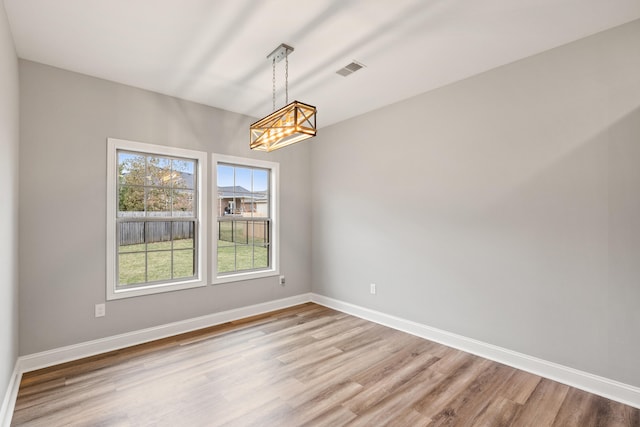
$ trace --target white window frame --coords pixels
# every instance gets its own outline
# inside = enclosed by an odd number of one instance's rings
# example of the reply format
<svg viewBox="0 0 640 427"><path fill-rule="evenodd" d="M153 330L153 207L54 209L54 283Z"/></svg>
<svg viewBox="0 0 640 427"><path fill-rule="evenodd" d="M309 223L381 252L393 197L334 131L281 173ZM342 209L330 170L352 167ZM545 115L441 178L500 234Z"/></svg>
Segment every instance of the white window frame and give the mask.
<svg viewBox="0 0 640 427"><path fill-rule="evenodd" d="M213 202L212 215L211 239L212 245L212 268L213 284L220 284L245 280L276 276L280 275L280 268L279 264L280 256L279 211L279 163L269 161L212 153L212 188L214 192ZM270 267L267 269L218 274L218 238L217 201L218 187L217 182L218 164L227 164L266 169L270 170L270 221L271 225L270 238Z"/></svg>
<svg viewBox="0 0 640 427"><path fill-rule="evenodd" d="M107 224L106 253L107 257L106 296L107 300L112 300L193 288L207 285L208 246L207 215L208 198L207 175L208 153L199 151L111 138L107 139ZM116 234L117 230L118 196L117 182L118 178L118 163L117 154L118 150L124 150L162 156L179 157L197 160L198 164L196 182L196 190L198 195L196 227L197 233L196 238L197 266L195 278L191 278L181 281L173 281L165 283L143 284L139 286L123 289L117 289L117 264L118 260L117 255L118 247Z"/></svg>

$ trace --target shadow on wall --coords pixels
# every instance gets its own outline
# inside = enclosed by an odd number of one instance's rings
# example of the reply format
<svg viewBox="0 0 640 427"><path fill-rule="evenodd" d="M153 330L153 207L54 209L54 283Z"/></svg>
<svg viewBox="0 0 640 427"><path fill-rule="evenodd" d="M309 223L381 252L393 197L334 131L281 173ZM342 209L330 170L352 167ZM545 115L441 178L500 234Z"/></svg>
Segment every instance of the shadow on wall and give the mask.
<svg viewBox="0 0 640 427"><path fill-rule="evenodd" d="M559 360L550 354L541 353L532 342L543 339L547 348L565 348L566 359L559 362L634 385L640 385L640 342L635 338L640 330L640 311L636 310L640 297L640 245L640 143L640 106L580 144L569 144L533 173L526 176L491 205L486 205L480 213L485 229L472 231L479 234L465 240L477 244L473 251L477 262L465 278L481 278L483 271L503 272L506 280L494 282L494 295L510 294L513 301L527 301L521 305L506 306L497 311L493 321L500 335L508 331L514 336L520 334L524 351L549 360ZM554 327L540 329L540 325L525 320L544 312L544 322ZM575 361L571 354L577 352L585 356L581 361ZM492 240L492 248L482 248L479 244ZM516 321L504 323L505 317Z"/></svg>
<svg viewBox="0 0 640 427"><path fill-rule="evenodd" d="M608 146L609 174L609 229L609 263L607 302L608 328L607 333L611 368L617 370L617 378L631 378L631 385L640 386L640 343L637 338L640 331L640 311L637 306L640 299L640 222L640 106L624 117L608 130L610 141Z"/></svg>
<svg viewBox="0 0 640 427"><path fill-rule="evenodd" d="M246 154L249 149L249 126L252 118L239 114L216 108L192 103L175 98L170 98L172 103L171 107L176 122L186 127L183 131L188 132L199 145L198 149L209 152L214 152L238 155ZM193 106L198 105L196 110Z"/></svg>

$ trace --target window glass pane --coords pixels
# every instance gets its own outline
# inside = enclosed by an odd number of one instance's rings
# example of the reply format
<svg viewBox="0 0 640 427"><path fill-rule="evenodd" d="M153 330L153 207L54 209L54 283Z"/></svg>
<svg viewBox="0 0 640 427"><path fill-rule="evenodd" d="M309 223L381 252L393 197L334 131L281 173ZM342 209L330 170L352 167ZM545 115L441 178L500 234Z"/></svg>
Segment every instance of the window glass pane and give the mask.
<svg viewBox="0 0 640 427"><path fill-rule="evenodd" d="M192 221L181 221L177 222L173 222L172 226L173 228L173 249L183 249L194 248L194 237L195 223Z"/></svg>
<svg viewBox="0 0 640 427"><path fill-rule="evenodd" d="M253 268L253 245L236 245L236 271L249 270Z"/></svg>
<svg viewBox="0 0 640 427"><path fill-rule="evenodd" d="M252 170L247 168L235 167L235 181L236 185L234 190L236 198L236 211L233 213L243 216L251 216L252 208L251 192L252 184Z"/></svg>
<svg viewBox="0 0 640 427"><path fill-rule="evenodd" d="M193 207L194 192L191 190L173 190L173 207L172 216L194 216L194 205Z"/></svg>
<svg viewBox="0 0 640 427"><path fill-rule="evenodd" d="M118 217L127 217L140 216L144 215L144 191L143 187L137 187L121 186L119 190L118 211Z"/></svg>
<svg viewBox="0 0 640 427"><path fill-rule="evenodd" d="M151 156L147 156L146 177L146 185L166 187L171 187L173 176L171 169L171 160L165 157Z"/></svg>
<svg viewBox="0 0 640 427"><path fill-rule="evenodd" d="M162 222L147 222L145 232L146 236L147 249L148 251L155 250L171 250L172 247L171 242L171 222L164 221Z"/></svg>
<svg viewBox="0 0 640 427"><path fill-rule="evenodd" d="M144 185L145 179L145 156L140 154L121 151L118 151L117 155L118 159L118 183L121 185Z"/></svg>
<svg viewBox="0 0 640 427"><path fill-rule="evenodd" d="M234 196L234 197L230 198L229 201L229 210L231 215L239 215L241 208L240 200L239 198Z"/></svg>
<svg viewBox="0 0 640 427"><path fill-rule="evenodd" d="M233 242L233 221L220 221L218 224L218 237L219 241L226 242Z"/></svg>
<svg viewBox="0 0 640 427"><path fill-rule="evenodd" d="M173 252L173 279L191 277L195 275L194 264L194 250L177 250Z"/></svg>
<svg viewBox="0 0 640 427"><path fill-rule="evenodd" d="M217 204L216 212L218 217L221 217L228 214L230 211L228 208L228 201L221 197L220 193L218 193Z"/></svg>
<svg viewBox="0 0 640 427"><path fill-rule="evenodd" d="M270 216L268 199L266 195L263 196L259 193L254 194L253 205L254 206L253 211L253 218L267 218Z"/></svg>
<svg viewBox="0 0 640 427"><path fill-rule="evenodd" d="M254 186L252 195L253 197L254 207L253 216L265 218L270 216L269 201L269 171L261 169L255 169L253 173L253 182Z"/></svg>
<svg viewBox="0 0 640 427"><path fill-rule="evenodd" d="M252 173L251 169L239 167L235 167L235 179L236 193L243 194L250 194L252 187Z"/></svg>
<svg viewBox="0 0 640 427"><path fill-rule="evenodd" d="M173 181L173 187L176 188L190 189L194 189L195 181L195 176L196 162L191 160L177 159L172 159Z"/></svg>
<svg viewBox="0 0 640 427"><path fill-rule="evenodd" d="M235 196L235 176L233 167L225 165L218 165L217 172L218 197L220 208L219 215L229 215L233 213L235 206L234 198Z"/></svg>
<svg viewBox="0 0 640 427"><path fill-rule="evenodd" d="M127 253L118 255L119 262L118 269L119 276L118 281L119 285L126 285L130 284L143 283L146 281L145 274L145 253Z"/></svg>
<svg viewBox="0 0 640 427"><path fill-rule="evenodd" d="M235 199L235 206L236 208L233 213L239 216L245 216L250 215L251 198L249 194L245 193L243 196L241 192Z"/></svg>
<svg viewBox="0 0 640 427"><path fill-rule="evenodd" d="M170 216L171 208L171 189L155 188L146 188L146 210L148 216Z"/></svg>
<svg viewBox="0 0 640 427"><path fill-rule="evenodd" d="M269 267L269 221L255 221L253 224L253 230L254 264L254 268L265 268Z"/></svg>
<svg viewBox="0 0 640 427"><path fill-rule="evenodd" d="M253 197L249 196L244 200L242 216L246 218L251 218L254 216L255 212L255 205Z"/></svg>
<svg viewBox="0 0 640 427"><path fill-rule="evenodd" d="M171 251L163 251L159 252L147 252L147 281L152 281L171 280Z"/></svg>
<svg viewBox="0 0 640 427"><path fill-rule="evenodd" d="M268 243L268 221L253 221L251 229L251 243L260 244Z"/></svg>
<svg viewBox="0 0 640 427"><path fill-rule="evenodd" d="M247 222L243 221L234 221L233 232L233 238L235 243L244 244L248 244L248 237Z"/></svg>
<svg viewBox="0 0 640 427"><path fill-rule="evenodd" d="M254 247L254 268L265 268L269 267L269 245L261 245L256 243Z"/></svg>
<svg viewBox="0 0 640 427"><path fill-rule="evenodd" d="M226 188L227 187L233 188L234 184L234 167L227 165L223 165L221 164L217 166L217 183L218 187Z"/></svg>
<svg viewBox="0 0 640 427"><path fill-rule="evenodd" d="M253 186L252 190L254 193L259 192L266 194L269 188L269 171L262 169L253 169Z"/></svg>
<svg viewBox="0 0 640 427"><path fill-rule="evenodd" d="M125 252L145 251L144 238L144 222L123 222L118 224L118 234L119 238L118 245L118 250L120 253Z"/></svg>
<svg viewBox="0 0 640 427"><path fill-rule="evenodd" d="M252 221L247 221L246 224L247 239L246 244L250 244L249 245L253 244L254 228L254 222Z"/></svg>
<svg viewBox="0 0 640 427"><path fill-rule="evenodd" d="M217 249L217 267L218 273L225 273L232 272L236 271L235 264L235 246L221 246L219 245Z"/></svg>

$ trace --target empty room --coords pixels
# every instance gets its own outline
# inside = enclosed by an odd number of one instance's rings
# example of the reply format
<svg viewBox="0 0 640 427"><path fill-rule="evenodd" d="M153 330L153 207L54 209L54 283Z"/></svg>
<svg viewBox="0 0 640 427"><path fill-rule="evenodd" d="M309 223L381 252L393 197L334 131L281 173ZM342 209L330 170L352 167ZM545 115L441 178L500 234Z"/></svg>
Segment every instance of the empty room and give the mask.
<svg viewBox="0 0 640 427"><path fill-rule="evenodd" d="M0 5L0 323L0 426L593 426L640 427L640 0L321 0L301 2L290 0L1 0Z"/></svg>

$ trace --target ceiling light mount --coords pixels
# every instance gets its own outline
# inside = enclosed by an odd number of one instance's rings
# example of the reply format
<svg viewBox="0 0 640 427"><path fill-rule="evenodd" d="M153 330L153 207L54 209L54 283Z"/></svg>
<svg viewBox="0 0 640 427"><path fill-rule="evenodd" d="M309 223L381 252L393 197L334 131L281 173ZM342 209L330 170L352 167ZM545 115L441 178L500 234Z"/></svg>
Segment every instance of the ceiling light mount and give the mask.
<svg viewBox="0 0 640 427"><path fill-rule="evenodd" d="M266 58L272 61L275 60L276 64L280 62L284 59L291 53L294 51L294 48L283 43L273 51Z"/></svg>
<svg viewBox="0 0 640 427"><path fill-rule="evenodd" d="M305 139L316 136L316 107L297 101L288 104L288 56L295 48L283 43L266 57L272 62L273 78L273 108L274 112L259 120L250 126L250 149L270 152ZM285 74L285 106L275 112L276 94L276 63L280 62L286 59Z"/></svg>

